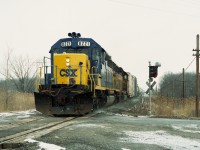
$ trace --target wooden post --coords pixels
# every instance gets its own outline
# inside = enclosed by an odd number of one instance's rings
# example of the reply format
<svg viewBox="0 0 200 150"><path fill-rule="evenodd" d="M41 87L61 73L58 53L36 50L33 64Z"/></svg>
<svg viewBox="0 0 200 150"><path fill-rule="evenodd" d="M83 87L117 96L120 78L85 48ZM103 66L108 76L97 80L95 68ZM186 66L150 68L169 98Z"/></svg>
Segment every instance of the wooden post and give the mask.
<svg viewBox="0 0 200 150"><path fill-rule="evenodd" d="M183 97L182 97L184 100L185 96L185 85L184 72L184 67L183 70L183 74L182 72L183 76L183 82L182 89Z"/></svg>
<svg viewBox="0 0 200 150"><path fill-rule="evenodd" d="M196 51L196 54L193 56L196 56L196 117L199 117L199 33L196 38L196 49L192 51Z"/></svg>

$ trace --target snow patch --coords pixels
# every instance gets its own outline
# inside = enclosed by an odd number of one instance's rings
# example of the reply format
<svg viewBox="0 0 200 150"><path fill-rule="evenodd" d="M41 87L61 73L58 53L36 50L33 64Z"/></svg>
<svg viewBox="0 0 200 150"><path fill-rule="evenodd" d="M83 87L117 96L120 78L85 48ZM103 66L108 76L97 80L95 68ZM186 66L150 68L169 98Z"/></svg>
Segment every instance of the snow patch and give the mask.
<svg viewBox="0 0 200 150"><path fill-rule="evenodd" d="M124 150L129 150L131 149L123 148L121 149Z"/></svg>
<svg viewBox="0 0 200 150"><path fill-rule="evenodd" d="M103 110L98 110L97 113L102 113L113 116L127 117L129 117L136 118L134 116L122 113L116 113L110 112Z"/></svg>
<svg viewBox="0 0 200 150"><path fill-rule="evenodd" d="M200 148L200 140L198 139L194 139L184 138L180 136L174 136L169 134L164 131L160 130L162 131L145 131L147 132L141 131L124 131L125 135L129 137L121 138L120 137L120 142L136 143L153 144L158 145L164 147L168 149L174 149L179 150L188 149L199 150Z"/></svg>
<svg viewBox="0 0 200 150"><path fill-rule="evenodd" d="M0 113L0 117L6 117L15 116L19 116L23 115L24 116L25 115L29 116L27 115L31 116L29 115L37 113L36 112L36 110L32 109L34 110L20 111L16 111L5 113Z"/></svg>
<svg viewBox="0 0 200 150"><path fill-rule="evenodd" d="M60 138L57 136L55 136L55 138Z"/></svg>
<svg viewBox="0 0 200 150"><path fill-rule="evenodd" d="M184 132L195 133L200 133L200 126L199 128L197 124L190 124L188 125L183 125L185 126L181 125L172 125L171 127L176 130Z"/></svg>
<svg viewBox="0 0 200 150"><path fill-rule="evenodd" d="M96 112L100 114L102 113L108 115L114 116L127 117L135 117L133 116L122 113L115 113L107 111L101 109L96 111Z"/></svg>
<svg viewBox="0 0 200 150"><path fill-rule="evenodd" d="M25 115L21 116L17 116L16 118L27 118L31 116L29 115Z"/></svg>
<svg viewBox="0 0 200 150"><path fill-rule="evenodd" d="M117 114L114 115L116 116L129 117L135 117L130 115L124 114L122 112L122 114L117 113Z"/></svg>
<svg viewBox="0 0 200 150"><path fill-rule="evenodd" d="M41 142L31 139L25 139L24 141L31 143L38 143L38 144L41 149L42 150L42 149L49 150L65 150L65 148L52 144Z"/></svg>
<svg viewBox="0 0 200 150"><path fill-rule="evenodd" d="M148 116L138 116L138 118L145 118L145 119L150 117Z"/></svg>
<svg viewBox="0 0 200 150"><path fill-rule="evenodd" d="M75 125L75 127L87 127L100 128L109 128L111 127L107 127L103 125L93 124L77 124L79 125Z"/></svg>

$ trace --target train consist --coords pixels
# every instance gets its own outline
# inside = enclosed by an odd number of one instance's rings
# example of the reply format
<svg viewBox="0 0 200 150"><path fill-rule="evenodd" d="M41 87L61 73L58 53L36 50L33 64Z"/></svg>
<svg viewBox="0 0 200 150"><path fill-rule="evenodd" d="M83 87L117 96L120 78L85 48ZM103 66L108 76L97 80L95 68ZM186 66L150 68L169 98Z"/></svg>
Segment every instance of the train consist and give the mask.
<svg viewBox="0 0 200 150"><path fill-rule="evenodd" d="M138 92L137 82L137 78L124 70L111 60L111 56L96 42L90 38L81 38L81 35L74 32L68 34L69 38L59 39L51 48L50 52L51 57L49 58L51 63L49 64L46 63L47 57L44 57L44 66L40 70L44 70L44 83L39 82L38 87L38 91L34 93L35 100L36 110L44 114L49 115L82 115L87 113L93 110L104 106L108 106L114 103L125 100L128 98L136 96ZM41 77L41 71L40 73L40 79Z"/></svg>

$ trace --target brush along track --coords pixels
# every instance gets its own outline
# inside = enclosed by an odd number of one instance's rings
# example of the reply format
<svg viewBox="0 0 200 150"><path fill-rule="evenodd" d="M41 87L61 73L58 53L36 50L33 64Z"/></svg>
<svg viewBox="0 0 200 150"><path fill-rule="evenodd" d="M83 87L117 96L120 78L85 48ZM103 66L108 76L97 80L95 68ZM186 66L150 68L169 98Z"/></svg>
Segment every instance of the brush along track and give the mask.
<svg viewBox="0 0 200 150"><path fill-rule="evenodd" d="M50 123L44 126L32 129L15 134L2 138L0 138L0 146L7 143L24 143L24 140L28 138L37 138L47 134L54 131L70 125L78 121L77 119L79 118L86 119L84 118L89 118L96 115L97 114L90 114L83 117L69 117L66 119L65 120L53 123Z"/></svg>

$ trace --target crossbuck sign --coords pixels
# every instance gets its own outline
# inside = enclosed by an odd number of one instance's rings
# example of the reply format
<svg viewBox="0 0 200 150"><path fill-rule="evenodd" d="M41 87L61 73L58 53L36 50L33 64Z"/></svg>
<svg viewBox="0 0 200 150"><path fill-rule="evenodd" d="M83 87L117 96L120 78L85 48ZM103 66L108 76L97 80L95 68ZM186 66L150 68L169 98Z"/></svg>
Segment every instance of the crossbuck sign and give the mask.
<svg viewBox="0 0 200 150"><path fill-rule="evenodd" d="M153 90L153 86L157 83L154 81L151 85L150 82L146 82L147 86L149 87L145 93L148 94L150 90Z"/></svg>

